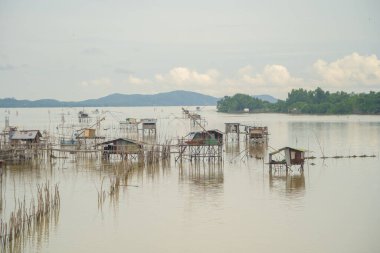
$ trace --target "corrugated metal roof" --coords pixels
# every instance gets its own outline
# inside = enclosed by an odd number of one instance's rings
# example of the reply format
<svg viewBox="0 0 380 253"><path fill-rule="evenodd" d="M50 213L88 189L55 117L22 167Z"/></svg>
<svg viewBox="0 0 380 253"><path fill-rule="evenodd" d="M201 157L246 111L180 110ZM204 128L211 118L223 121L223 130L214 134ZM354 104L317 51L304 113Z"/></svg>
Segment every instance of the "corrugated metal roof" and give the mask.
<svg viewBox="0 0 380 253"><path fill-rule="evenodd" d="M157 119L151 118L143 118L145 119L141 119L141 123L146 124L153 124L157 122Z"/></svg>
<svg viewBox="0 0 380 253"><path fill-rule="evenodd" d="M278 153L286 149L292 150L300 152L305 152L306 150L296 148L288 147L284 147L280 149L270 153L269 154L273 155Z"/></svg>
<svg viewBox="0 0 380 253"><path fill-rule="evenodd" d="M142 143L139 142L131 139L125 138L119 138L111 140L96 144L96 146L103 145L111 144L112 143L116 143L118 141L123 141L134 144L142 146Z"/></svg>
<svg viewBox="0 0 380 253"><path fill-rule="evenodd" d="M12 136L11 135L11 140L32 140L36 138L36 136L41 137L43 137L42 136L39 130L26 130L24 131L18 131L14 132Z"/></svg>
<svg viewBox="0 0 380 253"><path fill-rule="evenodd" d="M210 129L212 130L208 130L204 131L204 130L190 132L188 135L198 133L208 133L215 132L219 134L223 135L223 132L219 131L221 130L215 129Z"/></svg>

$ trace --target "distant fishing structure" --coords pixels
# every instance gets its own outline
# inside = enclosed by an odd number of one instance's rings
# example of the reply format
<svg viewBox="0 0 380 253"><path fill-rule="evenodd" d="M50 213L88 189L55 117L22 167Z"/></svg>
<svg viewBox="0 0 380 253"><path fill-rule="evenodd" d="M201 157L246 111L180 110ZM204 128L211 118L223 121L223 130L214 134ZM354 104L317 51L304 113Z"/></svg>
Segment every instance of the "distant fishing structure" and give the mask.
<svg viewBox="0 0 380 253"><path fill-rule="evenodd" d="M246 142L247 141L253 143L261 143L268 142L268 138L269 134L267 126L251 125L242 124L240 123L234 122L232 123L225 123L225 138L227 142L229 141L236 142L234 141L240 142L240 135L243 135ZM240 129L243 128L243 130Z"/></svg>
<svg viewBox="0 0 380 253"><path fill-rule="evenodd" d="M226 122L224 132L218 129L206 129L207 120L197 112L192 112L182 107L182 120L189 122L189 132L184 136L173 139L165 138L158 141L158 118L137 118L127 117L117 122L117 127L107 127L102 125L108 114L115 118L111 112L95 110L92 115L83 109L78 112L76 124L67 122L66 117L69 113L62 113L60 123L56 128L56 133L34 129L20 129L10 124L9 114L5 115L4 128L0 135L0 166L4 167L5 163L23 162L35 159L43 159L49 161L53 159L64 159L72 156L83 159L125 160L131 163L151 163L155 161L164 161L170 160L171 154L175 154L175 162L190 161L197 161L222 162L224 151L231 151L237 146L238 154L259 159L263 159L264 150L268 149L269 131L267 126L237 122ZM298 164L302 170L305 159L312 159L317 157L306 157L302 149L287 146L269 153L269 169L283 167L287 169ZM327 156L323 154L322 159L333 158L339 158L374 157L374 155ZM242 139L245 144L244 152L240 152L240 143ZM111 133L110 130L117 131Z"/></svg>

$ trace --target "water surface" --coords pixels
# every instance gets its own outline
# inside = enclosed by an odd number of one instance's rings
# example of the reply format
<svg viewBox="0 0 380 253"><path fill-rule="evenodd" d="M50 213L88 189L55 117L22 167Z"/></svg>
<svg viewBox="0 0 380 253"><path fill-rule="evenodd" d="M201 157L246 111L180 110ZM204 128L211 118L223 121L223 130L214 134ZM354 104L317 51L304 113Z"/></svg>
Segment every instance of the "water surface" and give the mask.
<svg viewBox="0 0 380 253"><path fill-rule="evenodd" d="M237 252L378 252L380 248L380 204L378 200L380 192L379 152L380 148L380 118L376 116L318 116L271 114L218 114L214 107L203 107L200 113L207 121L207 128L224 130L224 122L240 122L244 124L258 124L268 126L270 134L267 146L248 146L244 143L226 145L222 164L191 164L186 162L181 166L172 160L169 166L131 169L125 181L128 186L121 187L118 196L106 199L102 206L98 206L98 192L103 184L105 188L116 174L125 176L127 170L124 163L69 158L36 165L7 165L4 176L4 185L6 197L6 209L2 215L6 216L13 205L14 197L27 195L35 191L35 185L42 182L59 183L61 198L61 205L58 219L52 221L37 233L33 233L24 243L22 252ZM98 108L107 112L101 128L108 137L117 134L118 122L128 117L144 118L151 117L158 118L158 138L160 142L185 135L190 129L190 122L183 118L180 107ZM53 133L61 122L61 113L65 114L66 125L75 122L76 113L83 108L58 109L10 109L10 124L23 128L46 130ZM317 157L341 155L376 155L375 158L316 159L308 161L303 172L296 169L288 173L276 171L269 173L267 162L268 152L284 146L291 146L310 150L309 154ZM0 116L2 126L4 117L8 112L2 111Z"/></svg>

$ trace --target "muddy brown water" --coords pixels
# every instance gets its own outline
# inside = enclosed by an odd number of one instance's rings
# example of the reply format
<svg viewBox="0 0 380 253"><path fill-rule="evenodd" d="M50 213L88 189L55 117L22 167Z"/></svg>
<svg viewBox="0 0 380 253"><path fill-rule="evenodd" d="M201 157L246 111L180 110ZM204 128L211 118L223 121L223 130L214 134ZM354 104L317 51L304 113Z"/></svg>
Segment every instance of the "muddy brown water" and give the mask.
<svg viewBox="0 0 380 253"><path fill-rule="evenodd" d="M224 147L223 163L218 165L202 162L198 164L185 162L180 166L172 160L167 166L141 167L130 168L128 174L125 163L121 161L104 162L99 159L77 159L73 156L55 159L51 162L35 162L22 165L8 165L4 168L3 183L4 209L1 213L1 218L6 219L13 208L15 198L30 197L35 191L37 184L49 181L51 185L58 182L61 198L61 204L58 217L52 218L36 231L29 233L22 242L15 246L15 251L28 252L289 252L379 252L380 248L380 159L380 116L318 116L271 114L218 114L214 107L203 107L199 113L207 120L206 128L224 130L224 122L240 122L244 124L258 124L270 128L268 146L247 146L243 141L239 144L230 143ZM190 131L190 121L182 118L181 107L136 107L132 108L98 108L100 112L104 111L106 116L99 129L109 137L117 135L119 121L129 117L158 119L158 140L176 139ZM5 115L9 116L10 124L26 129L39 129L55 133L64 113L65 123L69 126L76 123L77 112L84 108L39 108L35 109L11 109L0 113L0 125L4 124ZM309 154L317 157L328 156L376 155L370 158L315 159L307 161L303 173L296 169L288 172L278 171L269 172L267 163L268 153L285 145L310 150ZM121 185L116 195L108 196L110 182L117 174L121 179ZM101 189L106 191L107 196L100 206L98 200L98 193ZM86 108L90 113L96 108Z"/></svg>

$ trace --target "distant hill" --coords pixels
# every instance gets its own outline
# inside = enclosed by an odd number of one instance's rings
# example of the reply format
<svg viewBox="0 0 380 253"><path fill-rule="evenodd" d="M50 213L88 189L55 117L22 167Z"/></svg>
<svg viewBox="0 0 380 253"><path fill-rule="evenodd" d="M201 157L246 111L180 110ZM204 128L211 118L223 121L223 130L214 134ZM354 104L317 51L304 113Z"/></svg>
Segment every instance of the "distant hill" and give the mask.
<svg viewBox="0 0 380 253"><path fill-rule="evenodd" d="M219 99L215 97L201 94L199 93L187 91L171 91L173 92L160 93L152 95L148 95L134 94L130 95L117 93L96 99L92 99L75 102L66 102L50 99L44 99L32 101L28 100L18 100L14 98L8 98L0 99L0 108L39 107L111 107L134 106L198 106L215 105Z"/></svg>
<svg viewBox="0 0 380 253"><path fill-rule="evenodd" d="M271 103L275 103L279 100L278 99L273 97L274 96L268 95L255 95L252 97L260 99L264 101L266 101Z"/></svg>

